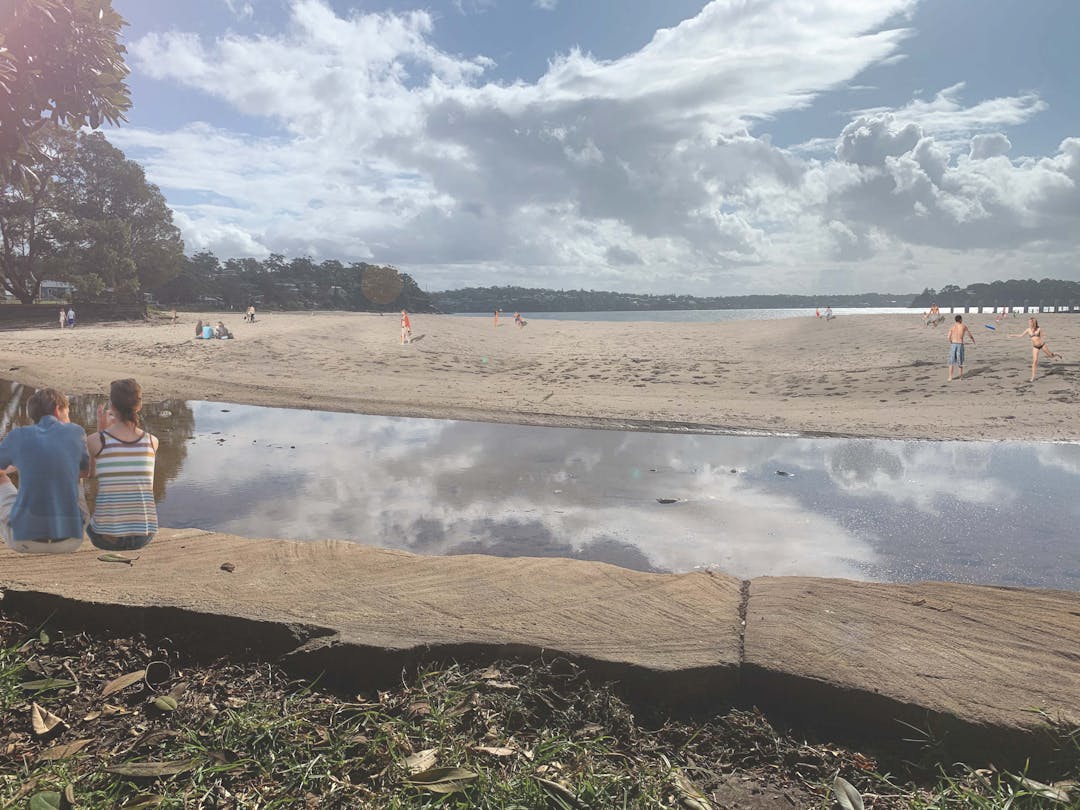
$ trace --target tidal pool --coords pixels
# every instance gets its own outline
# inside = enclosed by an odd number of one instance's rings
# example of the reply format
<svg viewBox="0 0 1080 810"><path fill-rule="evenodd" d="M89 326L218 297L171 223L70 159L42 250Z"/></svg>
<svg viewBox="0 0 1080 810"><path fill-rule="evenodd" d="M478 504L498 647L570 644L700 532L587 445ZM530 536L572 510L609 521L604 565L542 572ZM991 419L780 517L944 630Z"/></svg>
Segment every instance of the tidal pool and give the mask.
<svg viewBox="0 0 1080 810"><path fill-rule="evenodd" d="M382 417L173 400L146 406L146 423L161 439L155 487L162 526L211 529L246 536L306 540L336 538L431 555L478 553L505 556L555 556L602 561L647 571L684 571L711 566L739 576L808 575L903 581L930 579L1080 590L1080 445L1002 442L941 442L660 434ZM0 381L0 434L25 421L26 387ZM92 430L97 398L73 398L72 419Z"/></svg>

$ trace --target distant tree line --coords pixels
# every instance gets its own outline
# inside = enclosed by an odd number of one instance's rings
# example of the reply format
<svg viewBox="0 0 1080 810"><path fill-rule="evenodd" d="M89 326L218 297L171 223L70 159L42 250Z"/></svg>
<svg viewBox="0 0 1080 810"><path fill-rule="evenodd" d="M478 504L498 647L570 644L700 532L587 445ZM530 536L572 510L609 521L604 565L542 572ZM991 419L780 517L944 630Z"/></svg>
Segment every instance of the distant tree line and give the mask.
<svg viewBox="0 0 1080 810"><path fill-rule="evenodd" d="M246 258L231 258L222 262L213 253L204 251L183 259L178 273L152 291L162 304L186 306L211 306L242 310L252 303L261 308L286 309L326 309L360 311L389 311L403 308L418 312L434 311L429 298L408 274L400 273L392 267L356 262L347 265L337 260L325 260L318 263L307 257L289 259L278 253L264 259Z"/></svg>
<svg viewBox="0 0 1080 810"><path fill-rule="evenodd" d="M979 306L986 307L1015 306L1080 306L1080 282L1046 279L1037 281L1033 279L1021 280L1017 279L971 284L964 288L954 285L948 285L938 290L927 288L912 301L911 307L926 308L933 304L945 307Z"/></svg>
<svg viewBox="0 0 1080 810"><path fill-rule="evenodd" d="M902 307L908 305L912 297L911 293L902 295L871 293L855 295L758 295L705 297L685 295L652 295L589 290L558 290L505 286L480 288L475 287L429 294L435 305L443 312L486 312L498 309L532 312L688 310L692 309L805 308L832 306L837 307Z"/></svg>

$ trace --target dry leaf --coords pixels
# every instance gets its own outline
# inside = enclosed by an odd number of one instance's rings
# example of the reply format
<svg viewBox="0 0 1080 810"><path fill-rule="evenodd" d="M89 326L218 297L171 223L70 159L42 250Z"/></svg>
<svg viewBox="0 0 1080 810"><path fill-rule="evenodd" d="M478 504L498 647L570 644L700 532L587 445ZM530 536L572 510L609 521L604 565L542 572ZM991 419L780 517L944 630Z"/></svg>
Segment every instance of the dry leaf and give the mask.
<svg viewBox="0 0 1080 810"><path fill-rule="evenodd" d="M143 680L146 674L146 670L144 669L139 671L126 674L115 679L106 684L101 693L101 697L107 697L132 685Z"/></svg>
<svg viewBox="0 0 1080 810"><path fill-rule="evenodd" d="M489 666L478 674L480 678L486 680L497 680L503 677L500 670L493 666Z"/></svg>
<svg viewBox="0 0 1080 810"><path fill-rule="evenodd" d="M521 687L515 684L507 682L495 680L487 680L485 683L486 686L496 690L509 691L517 690Z"/></svg>
<svg viewBox="0 0 1080 810"><path fill-rule="evenodd" d="M69 807L73 807L75 802L75 794L73 784L67 784L64 789L63 794L65 801Z"/></svg>
<svg viewBox="0 0 1080 810"><path fill-rule="evenodd" d="M512 756L517 752L513 749L504 747L480 746L473 746L472 750L498 757L503 757Z"/></svg>
<svg viewBox="0 0 1080 810"><path fill-rule="evenodd" d="M864 803L860 793L854 786L841 777L837 776L834 780L832 788L835 796L842 810L865 810Z"/></svg>
<svg viewBox="0 0 1080 810"><path fill-rule="evenodd" d="M82 718L83 722L90 722L96 720L102 716L102 712L98 711L92 711L86 715Z"/></svg>
<svg viewBox="0 0 1080 810"><path fill-rule="evenodd" d="M100 561L114 563L123 563L131 565L140 557L137 555L131 558L112 553L98 555L97 559Z"/></svg>
<svg viewBox="0 0 1080 810"><path fill-rule="evenodd" d="M1027 777L1015 776L1016 781L1024 788L1033 792L1039 797L1062 803L1068 803L1070 799L1069 793L1060 785L1049 785Z"/></svg>
<svg viewBox="0 0 1080 810"><path fill-rule="evenodd" d="M116 766L105 768L106 772L121 776L133 778L150 778L160 776L171 776L191 770L199 765L202 760L195 758L160 762L145 761L141 762L131 762Z"/></svg>
<svg viewBox="0 0 1080 810"><path fill-rule="evenodd" d="M159 806L165 800L163 796L152 794L137 794L120 806L120 810L142 810Z"/></svg>
<svg viewBox="0 0 1080 810"><path fill-rule="evenodd" d="M67 758L73 756L81 750L93 740L89 739L80 739L67 743L54 746L42 752L38 757L39 761L54 761Z"/></svg>
<svg viewBox="0 0 1080 810"><path fill-rule="evenodd" d="M548 794L572 808L584 810L586 806L582 803L570 789L558 782L540 777L534 775L534 778Z"/></svg>
<svg viewBox="0 0 1080 810"><path fill-rule="evenodd" d="M672 773L675 791L682 806L688 810L712 810L712 805L707 798L695 784L681 771L676 769Z"/></svg>
<svg viewBox="0 0 1080 810"><path fill-rule="evenodd" d="M434 768L415 774L406 780L408 784L438 793L451 793L463 790L467 787L469 782L473 781L479 776L475 773L465 769L454 767L445 767L443 768Z"/></svg>
<svg viewBox="0 0 1080 810"><path fill-rule="evenodd" d="M31 724L35 735L41 737L46 736L59 726L66 727L66 723L58 716L43 708L34 702L31 707Z"/></svg>
<svg viewBox="0 0 1080 810"><path fill-rule="evenodd" d="M418 774L434 767L436 760L436 755L437 749L433 748L420 751L410 755L404 759L404 763L410 774Z"/></svg>
<svg viewBox="0 0 1080 810"><path fill-rule="evenodd" d="M29 691L41 692L73 687L75 685L74 681L66 679L48 678L24 682L20 685L22 689Z"/></svg>

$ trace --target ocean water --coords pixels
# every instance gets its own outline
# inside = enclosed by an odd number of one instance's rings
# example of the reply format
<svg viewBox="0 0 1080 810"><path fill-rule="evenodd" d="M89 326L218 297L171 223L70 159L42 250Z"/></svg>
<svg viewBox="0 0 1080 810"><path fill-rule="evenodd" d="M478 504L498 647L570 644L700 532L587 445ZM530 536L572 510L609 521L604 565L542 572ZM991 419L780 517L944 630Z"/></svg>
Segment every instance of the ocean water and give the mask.
<svg viewBox="0 0 1080 810"><path fill-rule="evenodd" d="M677 323L704 323L749 320L765 320L815 316L814 308L787 308L779 309L667 310L635 311L551 312L522 312L524 319L586 321L647 321ZM908 314L921 317L923 310L907 307L869 308L833 308L833 314L838 317L853 315ZM492 318L493 312L479 313L447 313L456 315ZM509 323L513 323L513 311L503 311L501 315Z"/></svg>

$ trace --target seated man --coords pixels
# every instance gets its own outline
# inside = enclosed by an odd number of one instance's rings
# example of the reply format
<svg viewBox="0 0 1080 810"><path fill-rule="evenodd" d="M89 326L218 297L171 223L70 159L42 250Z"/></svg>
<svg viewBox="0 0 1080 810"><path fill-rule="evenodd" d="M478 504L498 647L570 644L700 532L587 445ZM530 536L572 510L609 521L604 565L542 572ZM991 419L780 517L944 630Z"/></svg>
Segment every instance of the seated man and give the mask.
<svg viewBox="0 0 1080 810"><path fill-rule="evenodd" d="M85 433L82 427L69 423L68 398L54 389L42 389L33 394L28 403L28 411L35 424L13 429L0 442L0 536L8 546L17 551L33 553L60 553L74 551L81 545L87 514L81 495L80 479L88 474L89 464ZM17 490L6 474L17 468L21 484Z"/></svg>

